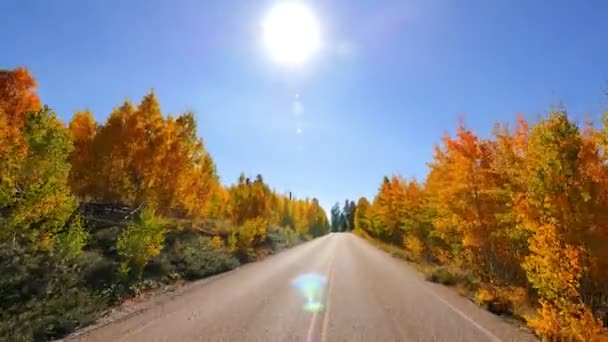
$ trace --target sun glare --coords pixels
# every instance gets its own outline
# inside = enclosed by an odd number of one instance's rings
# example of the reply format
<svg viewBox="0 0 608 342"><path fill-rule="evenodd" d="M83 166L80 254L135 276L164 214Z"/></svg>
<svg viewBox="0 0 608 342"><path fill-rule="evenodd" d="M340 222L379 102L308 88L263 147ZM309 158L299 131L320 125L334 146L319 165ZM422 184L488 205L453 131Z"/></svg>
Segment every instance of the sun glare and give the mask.
<svg viewBox="0 0 608 342"><path fill-rule="evenodd" d="M276 5L272 8L263 21L263 36L264 42L270 54L275 61L282 64L295 65L300 65L305 63L321 47L321 37L319 24L312 10L304 4L297 2L284 2Z"/></svg>

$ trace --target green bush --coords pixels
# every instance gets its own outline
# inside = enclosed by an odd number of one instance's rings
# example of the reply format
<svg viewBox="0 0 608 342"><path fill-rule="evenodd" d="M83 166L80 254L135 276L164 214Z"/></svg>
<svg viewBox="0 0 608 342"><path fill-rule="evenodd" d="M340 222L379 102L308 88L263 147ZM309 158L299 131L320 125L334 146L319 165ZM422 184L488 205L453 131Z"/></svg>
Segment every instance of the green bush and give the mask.
<svg viewBox="0 0 608 342"><path fill-rule="evenodd" d="M274 251L279 251L296 245L303 241L300 237L297 232L290 228L275 227L268 230L267 235L267 239L270 244L271 249Z"/></svg>
<svg viewBox="0 0 608 342"><path fill-rule="evenodd" d="M462 285L469 291L476 291L479 289L480 285L479 279L475 277L472 273L468 272L462 272L457 274L458 283Z"/></svg>
<svg viewBox="0 0 608 342"><path fill-rule="evenodd" d="M167 265L165 271L174 271L188 279L196 279L220 273L238 267L239 261L223 249L219 249L213 246L210 239L192 231L175 232L167 241L171 241L162 252L158 262L161 265L163 259L169 260L171 267Z"/></svg>
<svg viewBox="0 0 608 342"><path fill-rule="evenodd" d="M172 281L179 277L177 270L174 264L171 261L165 249L162 253L157 256L151 259L144 269L143 276L144 279L150 279L161 282L165 282L167 283Z"/></svg>
<svg viewBox="0 0 608 342"><path fill-rule="evenodd" d="M431 282L438 283L445 285L451 286L457 284L457 277L450 272L444 267L438 267L433 270L428 274L426 279Z"/></svg>
<svg viewBox="0 0 608 342"><path fill-rule="evenodd" d="M3 243L0 247L0 315L0 336L10 341L31 340L46 340L62 336L76 327L86 325L93 321L102 310L106 308L108 302L85 287L80 276L83 269L83 263L78 260L65 261L48 252L35 251Z"/></svg>
<svg viewBox="0 0 608 342"><path fill-rule="evenodd" d="M431 282L439 283L448 286L459 285L463 287L469 291L476 291L479 287L479 282L477 278L472 274L468 272L464 272L459 270L450 270L443 266L438 267L434 267L426 271L427 275L426 279Z"/></svg>
<svg viewBox="0 0 608 342"><path fill-rule="evenodd" d="M94 231L91 235L89 246L92 248L99 249L107 256L114 257L117 255L116 250L116 242L121 231L120 227L109 227Z"/></svg>
<svg viewBox="0 0 608 342"><path fill-rule="evenodd" d="M267 235L267 239L270 245L271 249L275 251L279 251L287 247L287 244L284 238L280 228L272 228L268 230Z"/></svg>
<svg viewBox="0 0 608 342"><path fill-rule="evenodd" d="M151 258L159 254L163 248L165 230L161 219L157 216L152 208L145 207L139 215L135 223L131 225L121 232L116 242L116 250L123 260L121 264L119 273L126 279L139 279L146 264Z"/></svg>
<svg viewBox="0 0 608 342"><path fill-rule="evenodd" d="M216 250L206 248L204 249L187 248L183 252L180 258L180 262L177 266L179 271L182 272L187 279L196 279L220 273L237 267L239 263L234 257Z"/></svg>
<svg viewBox="0 0 608 342"><path fill-rule="evenodd" d="M82 277L86 286L91 289L96 290L103 290L109 288L114 284L118 282L117 272L119 264L116 260L110 259L97 252L92 252L88 251L84 252L80 262L83 264L82 271Z"/></svg>
<svg viewBox="0 0 608 342"><path fill-rule="evenodd" d="M64 336L75 329L94 322L102 310L106 308L106 303L100 298L95 296L85 289L77 288L70 288L63 291L62 295L47 296L35 302L30 302L25 305L26 311L0 314L0 336L4 336L10 341L16 341L20 340L27 341L33 340L38 341L45 341Z"/></svg>

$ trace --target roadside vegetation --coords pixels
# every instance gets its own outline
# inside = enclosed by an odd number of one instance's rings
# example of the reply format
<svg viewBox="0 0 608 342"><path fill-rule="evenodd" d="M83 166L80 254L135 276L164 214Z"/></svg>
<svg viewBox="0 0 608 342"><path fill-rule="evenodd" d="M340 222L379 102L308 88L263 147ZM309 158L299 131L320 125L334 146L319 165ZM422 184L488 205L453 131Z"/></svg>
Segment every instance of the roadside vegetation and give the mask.
<svg viewBox="0 0 608 342"><path fill-rule="evenodd" d="M427 178L422 182L407 180L397 176L385 177L373 202L361 197L355 206L353 228L355 233L375 241L391 254L410 261L426 274L429 281L456 286L480 305L495 313L517 317L524 321L540 336L548 340L607 341L608 306L608 113L599 127L590 123L580 127L568 117L566 110L558 108L531 125L520 117L514 129L497 123L492 138L481 138L460 123L454 136L445 136L435 152ZM332 211L332 219L350 216L337 206Z"/></svg>
<svg viewBox="0 0 608 342"><path fill-rule="evenodd" d="M192 280L220 273L303 241L326 234L330 230L326 215L316 199L298 199L272 191L259 174L253 180L242 174L234 185L224 186L220 183L213 161L197 134L194 114L186 113L175 117L162 114L154 93L147 94L137 106L128 101L115 108L103 124L97 123L89 111L78 112L66 126L51 109L42 105L35 91L36 82L26 69L9 70L0 71L0 339L12 341L47 340L63 336L78 328L93 322L108 308L143 291L183 280Z"/></svg>

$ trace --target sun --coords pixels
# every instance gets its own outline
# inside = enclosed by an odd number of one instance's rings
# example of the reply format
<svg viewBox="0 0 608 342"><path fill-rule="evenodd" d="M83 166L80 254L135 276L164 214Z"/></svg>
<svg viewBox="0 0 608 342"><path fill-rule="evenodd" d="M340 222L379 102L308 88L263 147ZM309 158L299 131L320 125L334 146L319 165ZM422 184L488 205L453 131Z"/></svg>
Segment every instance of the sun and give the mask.
<svg viewBox="0 0 608 342"><path fill-rule="evenodd" d="M321 45L321 36L319 24L312 10L304 4L297 2L282 2L274 6L265 17L263 21L263 36L264 42L272 58L278 63L290 65L300 65L309 60L312 55L320 49Z"/></svg>

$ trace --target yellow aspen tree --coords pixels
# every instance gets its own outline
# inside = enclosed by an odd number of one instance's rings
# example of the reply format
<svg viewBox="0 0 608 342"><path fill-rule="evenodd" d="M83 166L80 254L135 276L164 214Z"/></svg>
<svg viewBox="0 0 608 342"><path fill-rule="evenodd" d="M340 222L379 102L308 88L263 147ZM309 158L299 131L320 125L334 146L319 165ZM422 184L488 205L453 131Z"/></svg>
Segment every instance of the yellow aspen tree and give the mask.
<svg viewBox="0 0 608 342"><path fill-rule="evenodd" d="M369 202L365 197L361 197L357 202L355 213L355 220L354 225L355 225L354 229L355 233L364 233L368 234L372 233L371 230L369 219L371 212L371 206Z"/></svg>
<svg viewBox="0 0 608 342"><path fill-rule="evenodd" d="M596 181L585 172L583 141L578 127L569 120L565 111L559 110L552 113L531 129L525 161L527 172L525 176L526 191L525 198L518 207L524 219L523 223L532 233L529 243L530 255L525 259L524 266L529 280L539 293L541 307L537 316L529 319L529 324L543 335L553 338L572 338L582 341L589 340L601 331L600 323L594 319L589 309L584 303L580 294L580 282L588 266L586 261L589 250L585 244L585 237L595 225L593 212L597 209L599 197L589 190L595 188Z"/></svg>
<svg viewBox="0 0 608 342"><path fill-rule="evenodd" d="M95 183L91 185L92 191L91 197L98 201L127 204L133 204L136 194L136 185L133 180L135 170L131 167L135 152L135 150L129 149L134 145L129 143L131 136L129 124L132 120L131 118L134 114L135 108L130 102L126 101L119 107L114 109L104 125L100 127L93 141L93 152L95 159L92 163L92 167L97 170L98 176Z"/></svg>
<svg viewBox="0 0 608 342"><path fill-rule="evenodd" d="M517 212L513 208L521 199L525 191L523 180L525 169L523 164L527 142L528 126L523 117L519 117L513 134L506 125L497 124L494 130L495 142L495 151L491 167L496 179L493 194L496 200L496 222L497 226L492 239L493 246L494 278L499 285L514 285L522 288L528 286L526 273L521 265L525 257L529 254L528 243L530 232L522 227Z"/></svg>
<svg viewBox="0 0 608 342"><path fill-rule="evenodd" d="M92 163L95 157L93 154L93 142L96 132L97 124L92 114L87 110L82 112L77 112L69 123L69 128L74 146L74 150L71 153L69 159L71 166L69 182L73 192L82 198L86 198L92 191L91 185L96 182L98 174Z"/></svg>
<svg viewBox="0 0 608 342"><path fill-rule="evenodd" d="M13 70L0 70L0 168L3 172L0 176L0 203L7 201L14 195L15 188L19 170L19 166L27 156L27 143L23 136L22 131L25 121L26 113L35 112L41 108L40 101L35 91L36 83L34 79L30 74L27 69L22 68L18 68Z"/></svg>
<svg viewBox="0 0 608 342"><path fill-rule="evenodd" d="M488 273L492 273L492 265L486 257L490 254L491 244L489 238L496 228L495 213L496 202L492 192L495 181L491 168L494 147L492 143L486 140L481 140L476 136L461 123L458 128L455 138L444 137L444 150L437 149L435 160L430 164L431 170L430 181L436 182L430 186L435 192L438 213L435 225L452 247L456 257L481 276L487 277Z"/></svg>

